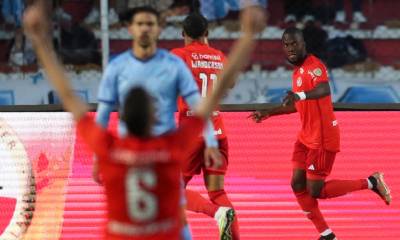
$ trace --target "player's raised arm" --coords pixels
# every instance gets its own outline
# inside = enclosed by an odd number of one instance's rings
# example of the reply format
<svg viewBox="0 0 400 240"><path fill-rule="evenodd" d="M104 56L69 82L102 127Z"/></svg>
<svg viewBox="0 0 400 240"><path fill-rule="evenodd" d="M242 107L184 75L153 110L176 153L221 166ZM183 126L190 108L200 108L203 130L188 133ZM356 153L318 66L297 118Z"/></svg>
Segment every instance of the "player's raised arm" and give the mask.
<svg viewBox="0 0 400 240"><path fill-rule="evenodd" d="M261 8L253 6L247 8L242 11L241 19L242 29L242 35L235 43L231 52L228 57L227 64L221 72L218 77L219 80L214 90L210 96L200 103L196 110L196 115L203 117L208 117L215 108L225 93L232 85L240 72L248 62L251 54L255 46L255 42L254 35L263 30L266 22L265 10Z"/></svg>
<svg viewBox="0 0 400 240"><path fill-rule="evenodd" d="M83 102L77 97L72 89L71 85L62 65L57 58L49 34L49 27L51 23L46 18L45 2L42 0L38 1L26 10L24 16L24 29L26 34L33 44L36 53L45 70L49 80L55 89L63 103L66 110L70 111L76 120L80 119L86 113L88 108L86 103Z"/></svg>

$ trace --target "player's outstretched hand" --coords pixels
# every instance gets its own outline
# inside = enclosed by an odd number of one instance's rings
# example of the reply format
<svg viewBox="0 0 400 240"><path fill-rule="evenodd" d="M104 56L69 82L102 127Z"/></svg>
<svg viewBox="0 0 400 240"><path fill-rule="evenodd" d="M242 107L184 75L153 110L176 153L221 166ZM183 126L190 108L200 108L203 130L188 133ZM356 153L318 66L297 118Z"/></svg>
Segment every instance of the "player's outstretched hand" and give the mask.
<svg viewBox="0 0 400 240"><path fill-rule="evenodd" d="M207 147L204 152L204 159L206 167L211 167L217 169L221 167L222 165L222 156L218 148L214 147Z"/></svg>
<svg viewBox="0 0 400 240"><path fill-rule="evenodd" d="M265 9L261 7L255 6L251 6L244 9L241 14L241 19L242 31L246 34L255 34L259 33L265 28L266 22L266 18Z"/></svg>
<svg viewBox="0 0 400 240"><path fill-rule="evenodd" d="M294 104L297 100L299 100L298 96L292 91L287 91L287 93L283 100L283 101L282 105L285 106L290 106Z"/></svg>
<svg viewBox="0 0 400 240"><path fill-rule="evenodd" d="M49 25L48 27L49 22L47 20L46 16L45 3L41 0L36 2L25 10L23 19L24 29L25 34L35 43L39 43L48 37L49 31Z"/></svg>
<svg viewBox="0 0 400 240"><path fill-rule="evenodd" d="M259 123L263 121L264 120L268 119L270 117L270 113L269 110L258 110L260 111L256 111L252 113L247 117L250 118L254 121L254 122Z"/></svg>

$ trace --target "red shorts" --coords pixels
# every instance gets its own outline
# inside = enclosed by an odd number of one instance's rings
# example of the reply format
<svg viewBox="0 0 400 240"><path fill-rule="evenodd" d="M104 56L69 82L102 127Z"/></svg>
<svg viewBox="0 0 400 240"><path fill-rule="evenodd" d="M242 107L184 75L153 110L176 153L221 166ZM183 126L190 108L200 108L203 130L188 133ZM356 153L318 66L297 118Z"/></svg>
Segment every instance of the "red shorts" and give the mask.
<svg viewBox="0 0 400 240"><path fill-rule="evenodd" d="M204 141L200 140L196 146L192 148L188 151L187 156L188 156L186 160L183 164L182 171L184 178L195 176L193 175L199 175L203 170L203 174L212 175L225 175L228 165L228 142L227 138L223 138L218 140L219 146L219 150L222 156L222 166L217 169L209 168L205 166L204 161L204 151L206 147Z"/></svg>
<svg viewBox="0 0 400 240"><path fill-rule="evenodd" d="M336 152L328 151L324 149L311 149L309 148L299 141L296 141L293 154L292 161L294 169L299 169L306 170L307 174L307 179L316 180L323 180L330 174L335 160Z"/></svg>

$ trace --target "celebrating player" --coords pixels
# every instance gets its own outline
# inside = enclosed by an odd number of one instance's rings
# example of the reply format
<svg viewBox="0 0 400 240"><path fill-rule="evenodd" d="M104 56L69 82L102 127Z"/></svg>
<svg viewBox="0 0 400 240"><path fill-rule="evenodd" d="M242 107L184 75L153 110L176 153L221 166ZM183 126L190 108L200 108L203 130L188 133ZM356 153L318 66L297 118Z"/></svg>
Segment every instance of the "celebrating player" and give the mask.
<svg viewBox="0 0 400 240"><path fill-rule="evenodd" d="M180 232L181 223L179 207L180 189L180 164L184 159L182 149L191 145L200 133L205 119L210 115L227 88L231 85L237 74L246 62L254 45L253 35L262 29L263 11L257 8L249 8L245 10L242 19L243 28L244 32L232 51L229 64L218 76L220 80L217 84L212 95L197 105L193 113L196 117L189 119L176 130L154 137L151 129L157 120L152 97L143 86L132 87L126 95L121 114L128 132L125 137L118 137L114 136L96 124L92 117L86 114L88 106L77 97L71 87L67 76L56 56L46 27L48 23L45 19L43 5L36 3L27 10L24 17L24 23L26 34L32 41L39 59L44 67L50 81L59 95L66 110L70 111L77 122L77 129L91 149L98 156L99 170L102 175L107 199L107 210L108 219L106 233L107 239L156 239L161 240L180 239ZM164 79L168 77L163 74L157 77Z"/></svg>
<svg viewBox="0 0 400 240"><path fill-rule="evenodd" d="M292 188L300 206L307 216L313 223L320 234L320 240L331 240L336 239L335 235L324 220L319 208L317 199L325 199L338 197L354 191L370 189L376 193L389 205L391 201L390 191L384 180L382 173L377 172L365 179L351 180L333 180L325 181L326 177L330 174L336 155L340 148L339 126L334 114L327 71L325 65L316 57L306 52L305 44L302 31L296 28L287 28L282 37L283 48L289 62L295 66L292 78L292 87L293 91L289 91L283 102L282 106L274 109L254 112L251 116L256 122L260 122L272 116L299 112L301 121L301 129L294 150L292 162L293 163Z"/></svg>
<svg viewBox="0 0 400 240"><path fill-rule="evenodd" d="M222 166L218 169L206 167L203 153L206 146L202 138L198 137L196 147L189 150L188 158L183 167L183 175L186 186L195 174L199 174L203 171L205 183L211 202L202 197L199 193L186 189L187 209L192 211L204 213L216 219L219 226L220 236L225 234L231 236L235 240L239 239L239 231L237 221L232 225L234 218L233 206L224 190L224 176L226 172L228 164L228 143L223 124L219 111L214 111L212 115L215 131L219 144L219 150L222 155ZM206 97L210 95L217 81L218 72L222 70L225 63L225 57L222 52L211 47L207 44L208 26L207 19L198 13L191 13L183 22L183 34L185 46L181 48L174 49L170 51L180 57L188 66L191 70L198 86L200 88L202 97ZM193 113L183 99L179 98L179 122L182 124L187 120L193 117Z"/></svg>
<svg viewBox="0 0 400 240"><path fill-rule="evenodd" d="M123 106L125 98L131 88L139 86L145 89L152 98L154 102L156 120L151 131L153 136L157 136L175 130L175 116L177 97L182 96L192 108L198 103L201 98L196 84L191 73L182 60L165 50L157 48L157 41L161 28L159 24L159 15L157 11L149 7L139 7L128 11L125 15L125 19L128 24L128 30L133 37L132 48L121 54L111 61L106 69L100 84L98 98L99 103L96 118L96 122L107 129L110 114L116 105ZM211 147L206 153L208 157L220 162L220 157L216 147L218 143L213 135L213 129L210 122L206 136L207 145ZM123 121L119 122L119 132L122 136L126 134L126 128ZM182 234L186 236L186 239L190 239L190 232L188 226L184 226ZM97 164L95 161L93 169L93 177L98 180L97 168ZM182 201L182 209L184 209L184 201ZM222 217L226 218L226 214Z"/></svg>

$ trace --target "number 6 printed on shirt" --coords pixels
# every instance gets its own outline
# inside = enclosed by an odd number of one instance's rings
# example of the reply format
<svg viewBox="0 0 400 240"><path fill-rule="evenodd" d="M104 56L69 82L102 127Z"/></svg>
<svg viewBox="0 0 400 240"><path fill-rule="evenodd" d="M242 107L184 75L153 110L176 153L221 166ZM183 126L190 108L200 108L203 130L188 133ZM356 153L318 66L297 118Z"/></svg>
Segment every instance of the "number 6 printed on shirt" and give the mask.
<svg viewBox="0 0 400 240"><path fill-rule="evenodd" d="M204 99L207 95L208 85L208 80L209 78L212 82L213 86L214 89L217 79L217 74L210 74L208 78L208 75L205 73L200 73L199 76L202 81L202 84L201 95Z"/></svg>
<svg viewBox="0 0 400 240"><path fill-rule="evenodd" d="M138 169L130 168L126 177L126 183L128 210L129 215L132 220L137 222L150 221L156 218L156 215L158 211L158 204L157 197L153 194L144 190L143 187L150 188L150 189L156 187L157 183L157 177L153 170L148 168L144 169Z"/></svg>

